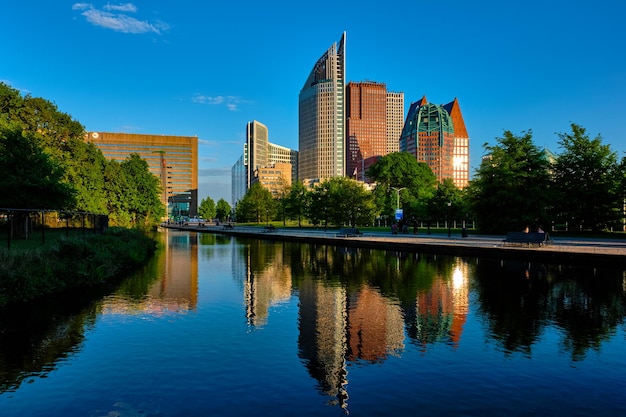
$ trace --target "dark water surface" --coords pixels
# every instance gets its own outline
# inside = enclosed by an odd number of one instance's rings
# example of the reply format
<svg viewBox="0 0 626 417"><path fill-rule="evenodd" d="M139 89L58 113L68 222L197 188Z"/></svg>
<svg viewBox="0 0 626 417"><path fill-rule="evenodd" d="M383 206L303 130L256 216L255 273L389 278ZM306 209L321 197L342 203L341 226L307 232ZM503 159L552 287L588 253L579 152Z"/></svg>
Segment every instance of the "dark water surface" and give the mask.
<svg viewBox="0 0 626 417"><path fill-rule="evenodd" d="M163 233L164 248L142 272L122 283L113 293L75 296L65 300L0 312L0 417L25 416L339 416L349 414L355 416L626 416L626 280L624 271L591 266L585 268L482 259L449 257L252 240L171 230Z"/></svg>

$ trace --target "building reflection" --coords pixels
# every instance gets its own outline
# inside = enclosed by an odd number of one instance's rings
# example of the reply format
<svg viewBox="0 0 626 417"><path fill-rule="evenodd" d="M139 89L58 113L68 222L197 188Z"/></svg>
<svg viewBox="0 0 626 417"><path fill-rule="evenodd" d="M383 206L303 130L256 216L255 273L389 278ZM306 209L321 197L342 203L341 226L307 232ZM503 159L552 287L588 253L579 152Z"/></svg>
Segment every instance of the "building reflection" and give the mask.
<svg viewBox="0 0 626 417"><path fill-rule="evenodd" d="M151 281L145 283L145 290L130 294L122 288L114 296L105 298L102 305L102 314L129 314L160 315L196 309L198 299L198 235L194 233L181 232L173 230L168 230L159 236L162 249L157 252L150 266L152 270L148 275L143 270L141 275L146 279Z"/></svg>
<svg viewBox="0 0 626 417"><path fill-rule="evenodd" d="M400 356L405 348L405 335L425 349L429 343L449 343L456 347L460 342L469 307L468 263L462 259L414 259L409 256L361 249L311 245L307 246L257 240L245 242L233 256L233 268L237 281L242 285L247 323L252 326L261 326L267 323L271 306L289 299L293 291L297 292L299 303L299 331L298 340L299 354L309 373L317 382L319 390L330 398L329 402L348 410L348 370L350 364L364 365L383 362L391 355ZM399 288L398 281L408 285L408 291Z"/></svg>
<svg viewBox="0 0 626 417"><path fill-rule="evenodd" d="M458 346L467 317L469 305L468 268L467 263L457 258L452 268L452 274L447 276L438 274L435 278L430 288L417 294L415 302L415 340L425 351L428 344L439 342L451 343L454 347Z"/></svg>
<svg viewBox="0 0 626 417"><path fill-rule="evenodd" d="M331 398L333 402L343 407L347 407L347 375L346 362L348 351L346 332L348 327L347 312L347 294L344 288L327 286L311 277L306 277L299 287L300 310L299 315L299 336L298 343L301 357L305 360L306 367L311 376L317 380L319 389Z"/></svg>
<svg viewBox="0 0 626 417"><path fill-rule="evenodd" d="M300 306L298 350L309 372L318 382L319 389L331 398L330 402L348 410L348 367L350 363L364 364L382 362L392 355L400 355L404 348L406 315L413 316L418 330L415 338L422 343L449 342L455 345L459 343L468 312L469 304L468 265L461 260L457 260L453 269L446 275L439 275L426 290L414 294L412 312L403 310L400 301L391 294L383 295L379 288L366 281L354 289L352 285L334 285L325 280L315 278L310 274L298 285Z"/></svg>
<svg viewBox="0 0 626 417"><path fill-rule="evenodd" d="M292 272L288 262L286 263L282 245L270 245L262 241L255 241L243 247L241 256L236 256L233 260L235 265L245 265L244 269L237 268L240 275L240 280L242 284L247 323L251 326L261 326L267 323L270 307L276 304L289 299L291 295L292 281Z"/></svg>
<svg viewBox="0 0 626 417"><path fill-rule="evenodd" d="M390 354L399 354L404 348L404 330L402 313L398 305L385 298L378 290L368 285L365 285L349 297L347 321L348 327L348 351L347 360L352 361L362 360L372 362L383 360Z"/></svg>

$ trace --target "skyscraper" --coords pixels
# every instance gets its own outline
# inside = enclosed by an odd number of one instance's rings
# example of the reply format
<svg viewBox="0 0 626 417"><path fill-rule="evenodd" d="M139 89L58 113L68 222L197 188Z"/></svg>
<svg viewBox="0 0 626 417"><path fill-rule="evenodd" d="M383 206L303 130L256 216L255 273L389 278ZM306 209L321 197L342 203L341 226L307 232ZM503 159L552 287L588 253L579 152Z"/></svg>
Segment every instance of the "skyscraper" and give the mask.
<svg viewBox="0 0 626 417"><path fill-rule="evenodd" d="M468 185L469 177L469 138L457 99L445 105L437 105L428 103L425 96L420 100L411 104L406 119L400 140L400 151L410 152L419 162L423 162L429 165L440 183L447 178L452 179L457 187L463 188Z"/></svg>
<svg viewBox="0 0 626 417"><path fill-rule="evenodd" d="M346 124L347 146L346 161L347 167L346 174L359 180L366 181L365 170L380 157L392 152L398 151L400 134L402 129L404 113L404 93L388 93L384 83L368 82L349 82L346 88Z"/></svg>
<svg viewBox="0 0 626 417"><path fill-rule="evenodd" d="M269 139L268 128L263 124L255 120L246 124L246 139L247 161L248 170L247 171L247 181L246 185L248 190L251 184L255 170L261 167L267 166L269 162Z"/></svg>
<svg viewBox="0 0 626 417"><path fill-rule="evenodd" d="M346 34L344 31L340 40L332 45L316 62L299 94L299 156L298 179L303 180L318 180L345 175L345 116L344 112L345 78L345 50Z"/></svg>
<svg viewBox="0 0 626 417"><path fill-rule="evenodd" d="M297 179L298 159L298 152L294 150L269 142L269 130L264 124L255 120L246 124L246 141L243 154L231 169L232 189L231 197L233 206L244 197L247 191L254 182L261 182L265 187L269 182L264 183L258 176L261 172L267 173L266 169L270 169L274 175L280 170L280 175L284 177L284 184L290 184ZM272 192L271 187L267 186Z"/></svg>
<svg viewBox="0 0 626 417"><path fill-rule="evenodd" d="M404 93L400 92L387 92L387 149L388 153L399 152L399 143L404 123Z"/></svg>

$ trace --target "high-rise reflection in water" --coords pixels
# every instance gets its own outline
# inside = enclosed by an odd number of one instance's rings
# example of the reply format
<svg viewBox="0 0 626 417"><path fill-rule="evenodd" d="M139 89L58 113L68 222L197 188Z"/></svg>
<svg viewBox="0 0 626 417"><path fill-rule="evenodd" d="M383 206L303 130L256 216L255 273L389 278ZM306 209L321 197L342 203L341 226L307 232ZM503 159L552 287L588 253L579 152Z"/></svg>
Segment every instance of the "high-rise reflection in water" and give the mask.
<svg viewBox="0 0 626 417"><path fill-rule="evenodd" d="M103 314L128 314L159 315L196 309L198 293L198 235L169 230L158 236L163 249L158 251L155 256L147 267L151 272L142 274L143 279L136 281L128 281L114 294L105 298L101 306Z"/></svg>
<svg viewBox="0 0 626 417"><path fill-rule="evenodd" d="M241 250L241 259L234 259L235 265L243 263L246 267L238 274L243 285L247 319L250 325L260 325L266 322L269 308L272 304L288 299L293 291L297 293L299 304L299 353L310 375L317 380L319 390L331 398L330 402L347 409L348 391L348 363L363 365L385 361L390 354L400 356L405 346L405 331L414 342L425 347L429 343L450 342L455 344L459 342L469 306L468 265L462 259L439 261L435 258L416 259L415 256L381 251L258 241L246 241Z"/></svg>
<svg viewBox="0 0 626 417"><path fill-rule="evenodd" d="M421 345L424 352L429 344L439 342L451 343L455 348L460 341L463 328L467 317L469 307L468 264L461 259L455 259L451 274L449 270L444 271L446 275L438 274L434 277L431 287L418 293L416 297L415 318L415 331L413 335L417 343Z"/></svg>
<svg viewBox="0 0 626 417"><path fill-rule="evenodd" d="M281 246L267 245L265 241L258 240L249 242L249 244L242 247L241 257L234 257L234 269L241 275L237 278L242 282L246 311L247 323L251 326L261 326L267 323L270 306L290 298L292 286L292 277L291 268L284 258L284 252L280 250ZM243 264L244 268L236 267Z"/></svg>

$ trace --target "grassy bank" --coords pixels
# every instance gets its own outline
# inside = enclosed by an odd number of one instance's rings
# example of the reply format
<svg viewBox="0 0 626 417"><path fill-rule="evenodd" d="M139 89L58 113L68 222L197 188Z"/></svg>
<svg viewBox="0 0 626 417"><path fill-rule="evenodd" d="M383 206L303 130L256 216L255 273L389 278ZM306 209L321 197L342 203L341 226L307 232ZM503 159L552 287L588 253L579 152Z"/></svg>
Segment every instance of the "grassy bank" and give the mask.
<svg viewBox="0 0 626 417"><path fill-rule="evenodd" d="M17 302L31 301L39 298L73 289L103 285L144 263L156 250L156 242L140 231L120 228L111 228L102 234L90 234L78 237L60 238L36 248L0 248L0 306Z"/></svg>

